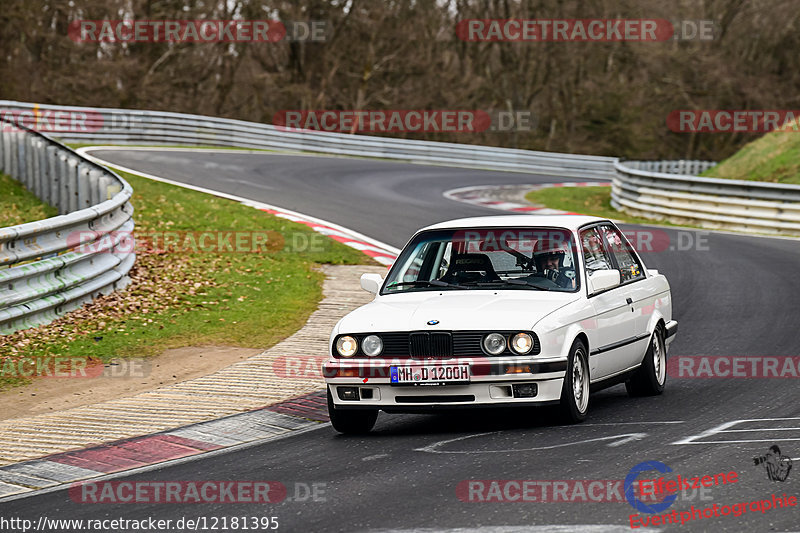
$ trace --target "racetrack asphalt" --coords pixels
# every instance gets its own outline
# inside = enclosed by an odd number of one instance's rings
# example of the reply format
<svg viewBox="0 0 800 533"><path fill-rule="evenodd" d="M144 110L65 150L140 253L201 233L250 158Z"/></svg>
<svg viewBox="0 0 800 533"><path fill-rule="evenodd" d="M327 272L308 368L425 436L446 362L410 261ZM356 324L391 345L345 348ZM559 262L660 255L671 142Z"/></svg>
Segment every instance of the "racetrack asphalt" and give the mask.
<svg viewBox="0 0 800 533"><path fill-rule="evenodd" d="M737 471L739 482L710 490L705 496L686 494L665 512L771 498L771 494L798 496L800 473L795 469L784 482L769 481L763 466L755 466L752 457L763 455L771 444L779 444L784 454L800 458L800 416L798 378L744 378L682 379L671 376L662 397L628 398L622 385L592 395L589 418L581 425L563 426L549 409L427 415L381 415L373 433L364 437L340 436L327 426L266 444L123 477L127 480L276 480L286 485L290 498L278 504L76 504L63 490L0 503L1 517L102 518L278 516L281 531L448 530L458 528L509 531L557 525L570 526L564 531L630 529L628 516L636 511L626 502L462 502L456 489L468 480L621 480L642 460L659 460L686 477ZM116 164L181 182L283 207L336 223L400 248L417 228L436 222L465 216L496 215L498 211L448 200L441 195L452 188L475 185L577 181L542 175L471 170L372 160L262 153L117 150L89 153ZM666 249L642 254L646 265L664 272L671 284L679 332L669 356L798 356L797 325L800 321L800 241L679 229L623 226L623 230L653 230ZM800 521L798 506L695 520L682 525L657 526L666 531L791 531ZM325 491L316 502L290 497L315 483ZM710 431L730 422L724 433Z"/></svg>

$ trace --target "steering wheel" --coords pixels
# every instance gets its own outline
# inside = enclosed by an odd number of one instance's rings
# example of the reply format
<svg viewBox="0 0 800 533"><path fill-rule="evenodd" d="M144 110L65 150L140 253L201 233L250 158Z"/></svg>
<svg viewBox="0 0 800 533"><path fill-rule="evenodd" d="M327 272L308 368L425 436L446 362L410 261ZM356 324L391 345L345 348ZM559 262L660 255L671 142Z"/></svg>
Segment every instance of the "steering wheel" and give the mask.
<svg viewBox="0 0 800 533"><path fill-rule="evenodd" d="M535 273L534 275L543 277L549 280L561 288L566 288L571 287L575 277L575 273L574 269L563 268L559 269L550 269Z"/></svg>

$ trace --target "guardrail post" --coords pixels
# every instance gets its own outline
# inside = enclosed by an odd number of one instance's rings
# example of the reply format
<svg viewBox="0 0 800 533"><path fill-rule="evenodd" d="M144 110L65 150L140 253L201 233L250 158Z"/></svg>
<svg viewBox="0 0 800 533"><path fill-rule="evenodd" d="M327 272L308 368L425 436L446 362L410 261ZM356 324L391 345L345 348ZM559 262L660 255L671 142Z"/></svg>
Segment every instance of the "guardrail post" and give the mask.
<svg viewBox="0 0 800 533"><path fill-rule="evenodd" d="M122 187L118 183L111 182L105 189L105 199L109 199L121 191Z"/></svg>
<svg viewBox="0 0 800 533"><path fill-rule="evenodd" d="M58 206L60 214L65 214L69 212L69 195L70 191L69 186L67 162L67 154L61 150L57 150L57 164L56 166L59 177L59 181Z"/></svg>
<svg viewBox="0 0 800 533"><path fill-rule="evenodd" d="M31 164L30 166L31 151L28 145L29 139L27 134L20 132L19 153L19 177L16 179L25 186L25 188L30 190L30 172Z"/></svg>
<svg viewBox="0 0 800 533"><path fill-rule="evenodd" d="M104 173L97 169L91 169L89 172L89 182L91 205L96 205L107 199L102 197L101 182Z"/></svg>
<svg viewBox="0 0 800 533"><path fill-rule="evenodd" d="M37 148L39 175L38 185L39 187L39 192L37 195L41 200L50 205L49 198L49 183L50 175L48 169L47 154L46 149L48 144L41 140L40 139Z"/></svg>
<svg viewBox="0 0 800 533"><path fill-rule="evenodd" d="M16 177L14 178L24 185L26 185L27 175L27 136L22 132L18 132L17 154L18 164Z"/></svg>
<svg viewBox="0 0 800 533"><path fill-rule="evenodd" d="M17 180L24 183L26 171L25 162L25 135L21 132L17 132L16 137L16 165L14 177Z"/></svg>
<svg viewBox="0 0 800 533"><path fill-rule="evenodd" d="M15 131L11 133L11 143L10 147L11 159L8 173L11 177L15 179L19 179L19 149L18 145L19 137L19 133Z"/></svg>
<svg viewBox="0 0 800 533"><path fill-rule="evenodd" d="M25 145L26 149L26 187L29 191L34 192L35 186L35 175L34 138L32 135L26 135Z"/></svg>
<svg viewBox="0 0 800 533"><path fill-rule="evenodd" d="M77 170L77 200L78 204L77 209L84 209L91 206L91 192L90 171L91 167L85 163L79 163Z"/></svg>
<svg viewBox="0 0 800 533"><path fill-rule="evenodd" d="M41 199L40 182L41 183L39 149L41 141L37 138L32 137L30 144L30 157L31 161L30 170L30 177L31 187L30 189L37 198Z"/></svg>
<svg viewBox="0 0 800 533"><path fill-rule="evenodd" d="M43 185L44 191L45 201L50 205L57 208L59 207L59 198L60 176L57 166L58 162L57 157L57 147L53 146L47 146L44 155L46 163L46 180Z"/></svg>
<svg viewBox="0 0 800 533"><path fill-rule="evenodd" d="M44 202L52 206L49 200L49 187L50 175L47 158L47 151L48 143L40 140L39 146L37 148L37 153L39 161L39 192L37 196Z"/></svg>
<svg viewBox="0 0 800 533"><path fill-rule="evenodd" d="M78 181L79 183L78 168L79 161L76 157L67 156L66 167L67 172L66 176L67 188L67 207L67 212L72 212L79 209L78 196L79 198Z"/></svg>
<svg viewBox="0 0 800 533"><path fill-rule="evenodd" d="M7 123L3 123L2 139L3 149L3 172L7 174L11 174L11 125Z"/></svg>
<svg viewBox="0 0 800 533"><path fill-rule="evenodd" d="M100 202L104 201L110 198L108 196L108 191L113 181L107 176L101 176L98 181L98 197Z"/></svg>

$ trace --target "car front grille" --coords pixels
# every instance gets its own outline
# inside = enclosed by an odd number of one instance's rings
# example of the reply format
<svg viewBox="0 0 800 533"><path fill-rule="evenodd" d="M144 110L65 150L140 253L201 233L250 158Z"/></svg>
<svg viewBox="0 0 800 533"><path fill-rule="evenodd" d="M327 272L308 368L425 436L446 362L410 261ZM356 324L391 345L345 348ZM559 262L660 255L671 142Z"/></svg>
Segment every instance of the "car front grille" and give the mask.
<svg viewBox="0 0 800 533"><path fill-rule="evenodd" d="M409 335L409 355L413 358L447 358L452 357L453 353L452 333L448 332L416 332Z"/></svg>
<svg viewBox="0 0 800 533"><path fill-rule="evenodd" d="M465 331L463 332L455 332L453 336L453 349L455 354L463 356L469 356L476 357L485 356L481 346L484 336L489 332L477 332Z"/></svg>

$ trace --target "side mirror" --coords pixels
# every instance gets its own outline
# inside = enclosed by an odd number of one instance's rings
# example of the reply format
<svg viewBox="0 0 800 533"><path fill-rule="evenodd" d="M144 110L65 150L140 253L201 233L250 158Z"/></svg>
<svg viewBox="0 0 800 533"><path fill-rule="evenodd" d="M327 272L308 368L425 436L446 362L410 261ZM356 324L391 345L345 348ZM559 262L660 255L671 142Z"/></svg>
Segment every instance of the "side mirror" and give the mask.
<svg viewBox="0 0 800 533"><path fill-rule="evenodd" d="M611 269L605 270L598 270L594 272L589 276L590 288L590 294L593 294L618 286L621 281L620 271Z"/></svg>
<svg viewBox="0 0 800 533"><path fill-rule="evenodd" d="M361 275L360 282L361 288L370 293L377 295L383 282L383 278L378 274L370 273L366 273Z"/></svg>

